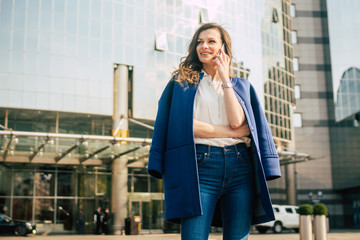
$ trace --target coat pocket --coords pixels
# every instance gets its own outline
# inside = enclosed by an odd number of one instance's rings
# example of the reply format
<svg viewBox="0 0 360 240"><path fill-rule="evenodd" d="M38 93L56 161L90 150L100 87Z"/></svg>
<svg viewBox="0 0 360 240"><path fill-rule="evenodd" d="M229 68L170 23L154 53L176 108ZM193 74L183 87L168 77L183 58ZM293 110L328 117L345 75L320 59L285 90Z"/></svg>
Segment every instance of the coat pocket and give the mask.
<svg viewBox="0 0 360 240"><path fill-rule="evenodd" d="M165 189L169 189L176 188L180 186L181 178L181 167L180 165L181 161L180 157L181 153L181 149L175 148L177 149L172 149L165 152L164 161L164 170L163 177L164 187Z"/></svg>

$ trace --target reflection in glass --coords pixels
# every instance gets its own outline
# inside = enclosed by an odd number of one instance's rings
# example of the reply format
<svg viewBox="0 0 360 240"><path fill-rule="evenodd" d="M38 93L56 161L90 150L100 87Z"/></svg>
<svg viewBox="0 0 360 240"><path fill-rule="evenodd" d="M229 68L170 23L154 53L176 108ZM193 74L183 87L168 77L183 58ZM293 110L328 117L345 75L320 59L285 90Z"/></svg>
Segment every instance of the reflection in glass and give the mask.
<svg viewBox="0 0 360 240"><path fill-rule="evenodd" d="M144 175L138 176L140 175L134 175L134 192L148 192L148 176Z"/></svg>
<svg viewBox="0 0 360 240"><path fill-rule="evenodd" d="M151 219L151 229L162 229L163 217L163 201L161 200L152 200Z"/></svg>
<svg viewBox="0 0 360 240"><path fill-rule="evenodd" d="M15 172L14 175L14 195L17 196L32 196L33 194L33 185L34 181L33 174L32 172Z"/></svg>
<svg viewBox="0 0 360 240"><path fill-rule="evenodd" d="M15 198L13 201L13 213L12 217L13 219L30 220L32 219L32 199L19 199Z"/></svg>
<svg viewBox="0 0 360 240"><path fill-rule="evenodd" d="M79 188L78 189L80 198L81 197L87 197L94 196L95 192L95 175L93 174L79 174L78 177L78 184Z"/></svg>
<svg viewBox="0 0 360 240"><path fill-rule="evenodd" d="M102 174L97 176L97 191L96 195L105 195L110 197L111 195L111 175L106 175Z"/></svg>
<svg viewBox="0 0 360 240"><path fill-rule="evenodd" d="M154 178L151 177L150 180L150 189L151 187L150 191L153 192L163 192L163 184L162 180Z"/></svg>
<svg viewBox="0 0 360 240"><path fill-rule="evenodd" d="M72 230L74 221L73 222L74 216L74 207L75 201L72 199L58 199L57 202L57 224L63 224L64 231L65 230Z"/></svg>
<svg viewBox="0 0 360 240"><path fill-rule="evenodd" d="M74 172L63 172L65 173L59 172L61 173L58 173L57 195L60 196L74 196L75 194L75 185L76 177Z"/></svg>
<svg viewBox="0 0 360 240"><path fill-rule="evenodd" d="M151 202L142 202L142 219L141 228L144 229L150 229L151 214L150 203Z"/></svg>
<svg viewBox="0 0 360 240"><path fill-rule="evenodd" d="M0 198L0 213L5 214L5 215L10 216L10 200L12 199L8 198Z"/></svg>
<svg viewBox="0 0 360 240"><path fill-rule="evenodd" d="M36 199L35 202L35 218L36 222L49 223L53 223L54 217L54 200L52 199Z"/></svg>
<svg viewBox="0 0 360 240"><path fill-rule="evenodd" d="M36 172L35 175L35 180L36 196L54 196L55 178L55 173L53 172Z"/></svg>
<svg viewBox="0 0 360 240"><path fill-rule="evenodd" d="M92 230L92 224L94 219L94 215L93 215L96 209L95 200L91 199L79 199L78 204L78 210L83 210L83 211L85 218L85 231Z"/></svg>
<svg viewBox="0 0 360 240"><path fill-rule="evenodd" d="M9 170L2 166L0 166L0 196L9 196L11 193L11 173ZM1 205L1 201L0 203L0 213L2 209Z"/></svg>

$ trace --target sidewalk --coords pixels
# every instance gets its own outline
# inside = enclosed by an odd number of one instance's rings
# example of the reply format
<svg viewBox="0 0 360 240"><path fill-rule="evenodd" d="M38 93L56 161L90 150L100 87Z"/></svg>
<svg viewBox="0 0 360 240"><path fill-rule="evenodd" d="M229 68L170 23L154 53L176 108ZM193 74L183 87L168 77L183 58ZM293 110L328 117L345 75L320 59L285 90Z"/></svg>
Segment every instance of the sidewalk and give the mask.
<svg viewBox="0 0 360 240"><path fill-rule="evenodd" d="M58 240L66 238L66 240L180 240L181 238L179 234L148 234L146 235L133 235L127 236L105 235L28 235L27 239L34 240L46 240L51 239ZM249 240L299 240L300 238L299 234L295 233L273 234L258 234L250 234ZM345 230L341 232L336 232L328 233L328 237L327 240L360 240L360 232L349 232ZM0 236L0 239L20 240L24 240L24 237L4 236ZM222 240L222 234L211 234L208 240Z"/></svg>

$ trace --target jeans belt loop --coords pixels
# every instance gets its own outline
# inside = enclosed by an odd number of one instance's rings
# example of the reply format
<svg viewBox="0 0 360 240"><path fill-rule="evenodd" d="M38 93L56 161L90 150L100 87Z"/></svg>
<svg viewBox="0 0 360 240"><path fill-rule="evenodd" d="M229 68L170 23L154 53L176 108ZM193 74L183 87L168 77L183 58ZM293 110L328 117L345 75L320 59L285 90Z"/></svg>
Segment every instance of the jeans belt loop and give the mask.
<svg viewBox="0 0 360 240"><path fill-rule="evenodd" d="M240 153L238 149L237 144L234 145L234 146L237 156L238 159L240 155Z"/></svg>

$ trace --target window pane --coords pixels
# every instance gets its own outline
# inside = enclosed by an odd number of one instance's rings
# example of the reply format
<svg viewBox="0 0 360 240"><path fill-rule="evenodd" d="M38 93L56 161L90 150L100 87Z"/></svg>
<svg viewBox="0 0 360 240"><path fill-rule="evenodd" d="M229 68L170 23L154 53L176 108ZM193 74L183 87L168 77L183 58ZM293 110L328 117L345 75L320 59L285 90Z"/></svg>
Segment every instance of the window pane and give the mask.
<svg viewBox="0 0 360 240"><path fill-rule="evenodd" d="M111 195L111 175L98 175L97 188L97 195L105 195L110 197Z"/></svg>
<svg viewBox="0 0 360 240"><path fill-rule="evenodd" d="M5 215L10 216L10 200L12 199L8 198L0 198L0 213L5 214Z"/></svg>
<svg viewBox="0 0 360 240"><path fill-rule="evenodd" d="M163 220L163 201L161 200L152 200L152 203L151 226L152 229L161 229L163 228L162 224Z"/></svg>
<svg viewBox="0 0 360 240"><path fill-rule="evenodd" d="M32 196L33 194L33 185L34 181L33 174L32 172L18 172L14 174L14 195L17 196Z"/></svg>
<svg viewBox="0 0 360 240"><path fill-rule="evenodd" d="M295 71L299 71L299 67L298 58L293 58L293 70Z"/></svg>
<svg viewBox="0 0 360 240"><path fill-rule="evenodd" d="M13 202L13 219L22 220L31 220L32 218L32 199L14 199Z"/></svg>
<svg viewBox="0 0 360 240"><path fill-rule="evenodd" d="M148 192L148 176L139 176L135 175L134 178L134 192Z"/></svg>
<svg viewBox="0 0 360 240"><path fill-rule="evenodd" d="M54 196L55 179L55 175L54 172L38 172L36 173L35 174L35 179L36 195L39 196Z"/></svg>
<svg viewBox="0 0 360 240"><path fill-rule="evenodd" d="M62 172L58 173L58 191L57 195L60 196L74 196L75 194L75 173L69 173L71 172L65 173L60 173Z"/></svg>
<svg viewBox="0 0 360 240"><path fill-rule="evenodd" d="M0 166L0 196L10 196L11 192L11 172L7 169L2 166ZM0 213L2 210L1 203L1 199L0 202ZM8 183L9 184L4 184L4 183Z"/></svg>
<svg viewBox="0 0 360 240"><path fill-rule="evenodd" d="M81 199L79 199L78 207L79 211L82 210L85 218L85 231L92 231L94 218L94 212L96 207L95 204L95 200Z"/></svg>
<svg viewBox="0 0 360 240"><path fill-rule="evenodd" d="M57 224L62 224L64 230L71 230L73 229L74 221L73 222L74 214L74 207L75 201L72 199L58 199L57 202Z"/></svg>
<svg viewBox="0 0 360 240"><path fill-rule="evenodd" d="M163 192L163 181L158 179L152 178L150 178L151 193L152 192Z"/></svg>
<svg viewBox="0 0 360 240"><path fill-rule="evenodd" d="M295 85L294 88L295 95L295 99L300 99L301 96L300 91L300 86L299 85Z"/></svg>
<svg viewBox="0 0 360 240"><path fill-rule="evenodd" d="M302 127L302 117L300 113L294 113L293 119L294 119L293 123L294 127Z"/></svg>
<svg viewBox="0 0 360 240"><path fill-rule="evenodd" d="M54 200L52 199L36 199L35 202L35 220L38 224L38 222L45 223L53 223L54 213Z"/></svg>
<svg viewBox="0 0 360 240"><path fill-rule="evenodd" d="M79 174L78 182L79 190L79 196L82 197L94 196L95 194L95 175L93 174Z"/></svg>

